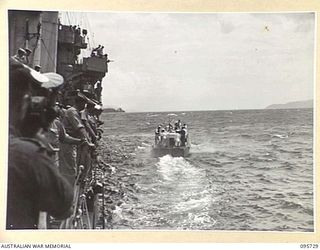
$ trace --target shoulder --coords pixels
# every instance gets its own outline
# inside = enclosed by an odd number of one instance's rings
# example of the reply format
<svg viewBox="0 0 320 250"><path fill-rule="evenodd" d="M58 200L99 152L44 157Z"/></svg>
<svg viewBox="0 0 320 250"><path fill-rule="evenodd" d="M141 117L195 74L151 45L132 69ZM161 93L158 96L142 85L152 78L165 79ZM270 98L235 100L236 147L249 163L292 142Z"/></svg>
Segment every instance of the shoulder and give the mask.
<svg viewBox="0 0 320 250"><path fill-rule="evenodd" d="M28 138L16 138L10 142L9 155L10 162L9 160L9 166L17 168L24 168L28 171L33 171L37 172L41 170L38 170L46 167L51 168L53 164L52 158L49 157L47 153L48 152L46 146L40 141L36 139Z"/></svg>
<svg viewBox="0 0 320 250"><path fill-rule="evenodd" d="M54 126L59 127L57 126L62 126L62 123L60 119L58 118L56 118L52 123Z"/></svg>
<svg viewBox="0 0 320 250"><path fill-rule="evenodd" d="M17 151L23 153L29 153L44 152L46 149L45 145L40 141L36 139L32 138L20 137L16 137L18 138L11 138L9 143L12 150Z"/></svg>
<svg viewBox="0 0 320 250"><path fill-rule="evenodd" d="M67 114L74 113L78 113L78 111L75 107L71 107L64 112Z"/></svg>
<svg viewBox="0 0 320 250"><path fill-rule="evenodd" d="M76 111L77 110L73 107L71 107L64 112L66 113L72 113Z"/></svg>
<svg viewBox="0 0 320 250"><path fill-rule="evenodd" d="M68 109L65 114L68 119L72 118L77 117L79 116L78 111L73 107L72 107Z"/></svg>

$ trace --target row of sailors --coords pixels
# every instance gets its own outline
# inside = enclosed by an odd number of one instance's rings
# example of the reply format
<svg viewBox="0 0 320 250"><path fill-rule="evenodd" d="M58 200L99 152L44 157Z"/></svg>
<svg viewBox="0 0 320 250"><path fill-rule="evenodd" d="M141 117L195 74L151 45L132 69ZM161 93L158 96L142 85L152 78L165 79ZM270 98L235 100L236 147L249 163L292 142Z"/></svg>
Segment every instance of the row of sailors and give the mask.
<svg viewBox="0 0 320 250"><path fill-rule="evenodd" d="M29 65L29 56L31 55L32 51L28 48L20 48L16 51L18 52L12 57L16 60L17 60L22 63L26 65ZM36 70L34 71L40 72L41 68L41 65L35 65L34 69Z"/></svg>
<svg viewBox="0 0 320 250"><path fill-rule="evenodd" d="M65 109L56 103L57 90L63 83L63 78L55 73L46 73L42 74L32 69L15 58L11 58L9 62L9 127L8 169L7 204L7 214L6 225L7 229L29 229L46 228L46 214L58 219L68 219L63 222L62 228L70 228L72 221L71 215L76 211L73 205L76 197L74 193L77 175L80 171L80 166L85 169L80 173L88 173L96 154L94 149L101 134L99 116L103 109L97 109L96 105L79 92L76 97L74 106ZM45 106L41 106L39 102L33 103L35 98L41 96L46 99ZM58 116L52 119L52 109L56 109Z"/></svg>
<svg viewBox="0 0 320 250"><path fill-rule="evenodd" d="M19 48L17 52L14 56L15 59L23 63L24 64L29 65L29 56L31 55L32 51L28 48ZM108 59L108 54L104 54L103 49L104 51L104 46L100 45L99 46L93 49L91 53L91 56L93 57L106 58L108 63L112 61ZM39 72L40 72L41 68L41 65L35 65L34 69Z"/></svg>
<svg viewBox="0 0 320 250"><path fill-rule="evenodd" d="M102 109L97 109L95 104L87 103L85 99L77 98L74 106L61 107L57 102L56 107L55 107L59 114L50 125L48 131L39 131L35 137L38 139L45 145L48 156L53 160L55 166L61 174L75 190L75 186L79 184L89 173L92 166L92 162L95 158L95 150L102 131L97 127L103 123L99 120L98 116ZM69 218L61 223L60 228L70 228L72 223L72 218ZM38 224L43 228L48 228L44 223L48 220L43 220ZM75 203L78 197L74 196L73 199L73 203ZM77 177L79 178L77 184L76 181Z"/></svg>
<svg viewBox="0 0 320 250"><path fill-rule="evenodd" d="M84 165L86 173L90 170L90 162L88 162L87 155L90 155L89 148L94 149L96 146L98 141L101 137L102 130L98 127L104 123L98 120L103 108L81 97L77 97L75 105L63 107L57 103L56 108L59 114L51 124L48 130L44 133L42 135L44 139L43 142L47 143L47 147L50 155L54 156L54 162L64 176L69 180L70 184L74 185L75 177L79 171L76 166ZM75 155L79 156L76 158L73 156Z"/></svg>
<svg viewBox="0 0 320 250"><path fill-rule="evenodd" d="M182 125L180 120L176 122L174 127L170 122L167 126L164 127L164 126L160 124L157 128L155 132L155 145L158 145L163 147L174 146L178 147L181 146L186 146L188 139L188 137L187 124Z"/></svg>
<svg viewBox="0 0 320 250"><path fill-rule="evenodd" d="M104 51L104 46L100 45L99 46L93 49L92 48L91 56L94 57L107 58L108 56L108 54L104 54L103 49Z"/></svg>

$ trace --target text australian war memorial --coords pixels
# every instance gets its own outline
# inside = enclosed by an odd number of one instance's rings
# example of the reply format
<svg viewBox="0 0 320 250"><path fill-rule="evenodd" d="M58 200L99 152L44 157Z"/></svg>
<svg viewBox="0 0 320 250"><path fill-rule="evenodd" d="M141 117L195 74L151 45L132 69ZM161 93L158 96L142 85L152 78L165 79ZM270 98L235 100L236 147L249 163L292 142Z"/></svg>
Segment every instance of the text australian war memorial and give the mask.
<svg viewBox="0 0 320 250"><path fill-rule="evenodd" d="M9 50L9 128L7 205L6 220L6 229L101 229L107 227L107 205L103 194L106 188L105 179L110 166L99 159L99 141L103 132L101 128L102 122L99 118L103 110L102 93L102 79L107 75L109 59L103 44L93 46L89 38L90 30L80 27L78 23L63 23L59 12L8 10Z"/></svg>

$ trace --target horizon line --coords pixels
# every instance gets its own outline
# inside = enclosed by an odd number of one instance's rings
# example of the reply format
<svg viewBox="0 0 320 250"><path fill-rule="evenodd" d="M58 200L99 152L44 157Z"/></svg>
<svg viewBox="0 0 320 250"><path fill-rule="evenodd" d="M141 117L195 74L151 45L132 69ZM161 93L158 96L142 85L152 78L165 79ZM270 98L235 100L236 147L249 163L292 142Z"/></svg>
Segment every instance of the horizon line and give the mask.
<svg viewBox="0 0 320 250"><path fill-rule="evenodd" d="M309 109L314 109L314 107L304 107L300 108L256 108L238 109L215 109L197 110L175 110L163 111L165 110L159 111L129 111L123 110L126 112L109 112L112 113L161 113L180 112L198 112L217 111L237 111L256 110L288 110L293 109L291 110ZM108 113L107 111L106 113Z"/></svg>
<svg viewBox="0 0 320 250"><path fill-rule="evenodd" d="M188 112L207 111L224 111L243 110L255 110L274 109L313 109L315 105L315 98L311 98L313 99L300 100L296 101L290 101L285 103L281 103L271 104L262 108L244 108L224 109L211 109L197 110L199 109L193 110L168 110L170 111L165 110L161 110L155 111L156 110L150 111L142 111L132 110L128 111L125 109L121 107L113 108L109 106L102 108L105 109L110 109L108 108L114 109L116 110L120 108L126 112L127 113L136 113L155 112ZM313 103L312 107L292 108L267 108L273 105L283 105L295 103L300 102L309 102L307 101L312 101Z"/></svg>

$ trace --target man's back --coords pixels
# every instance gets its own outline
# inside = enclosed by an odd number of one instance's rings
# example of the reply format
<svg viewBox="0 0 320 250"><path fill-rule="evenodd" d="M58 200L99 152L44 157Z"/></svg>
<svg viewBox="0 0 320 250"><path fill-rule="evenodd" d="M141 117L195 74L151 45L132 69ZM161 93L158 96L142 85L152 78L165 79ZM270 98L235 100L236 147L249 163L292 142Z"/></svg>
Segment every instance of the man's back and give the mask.
<svg viewBox="0 0 320 250"><path fill-rule="evenodd" d="M54 167L52 160L44 153L45 148L42 147L40 143L33 139L20 138L10 135L9 142L8 173L8 188L7 211L7 229L32 229L37 228L37 223L39 211L45 211L57 218L66 218L70 215L73 196L73 189Z"/></svg>

